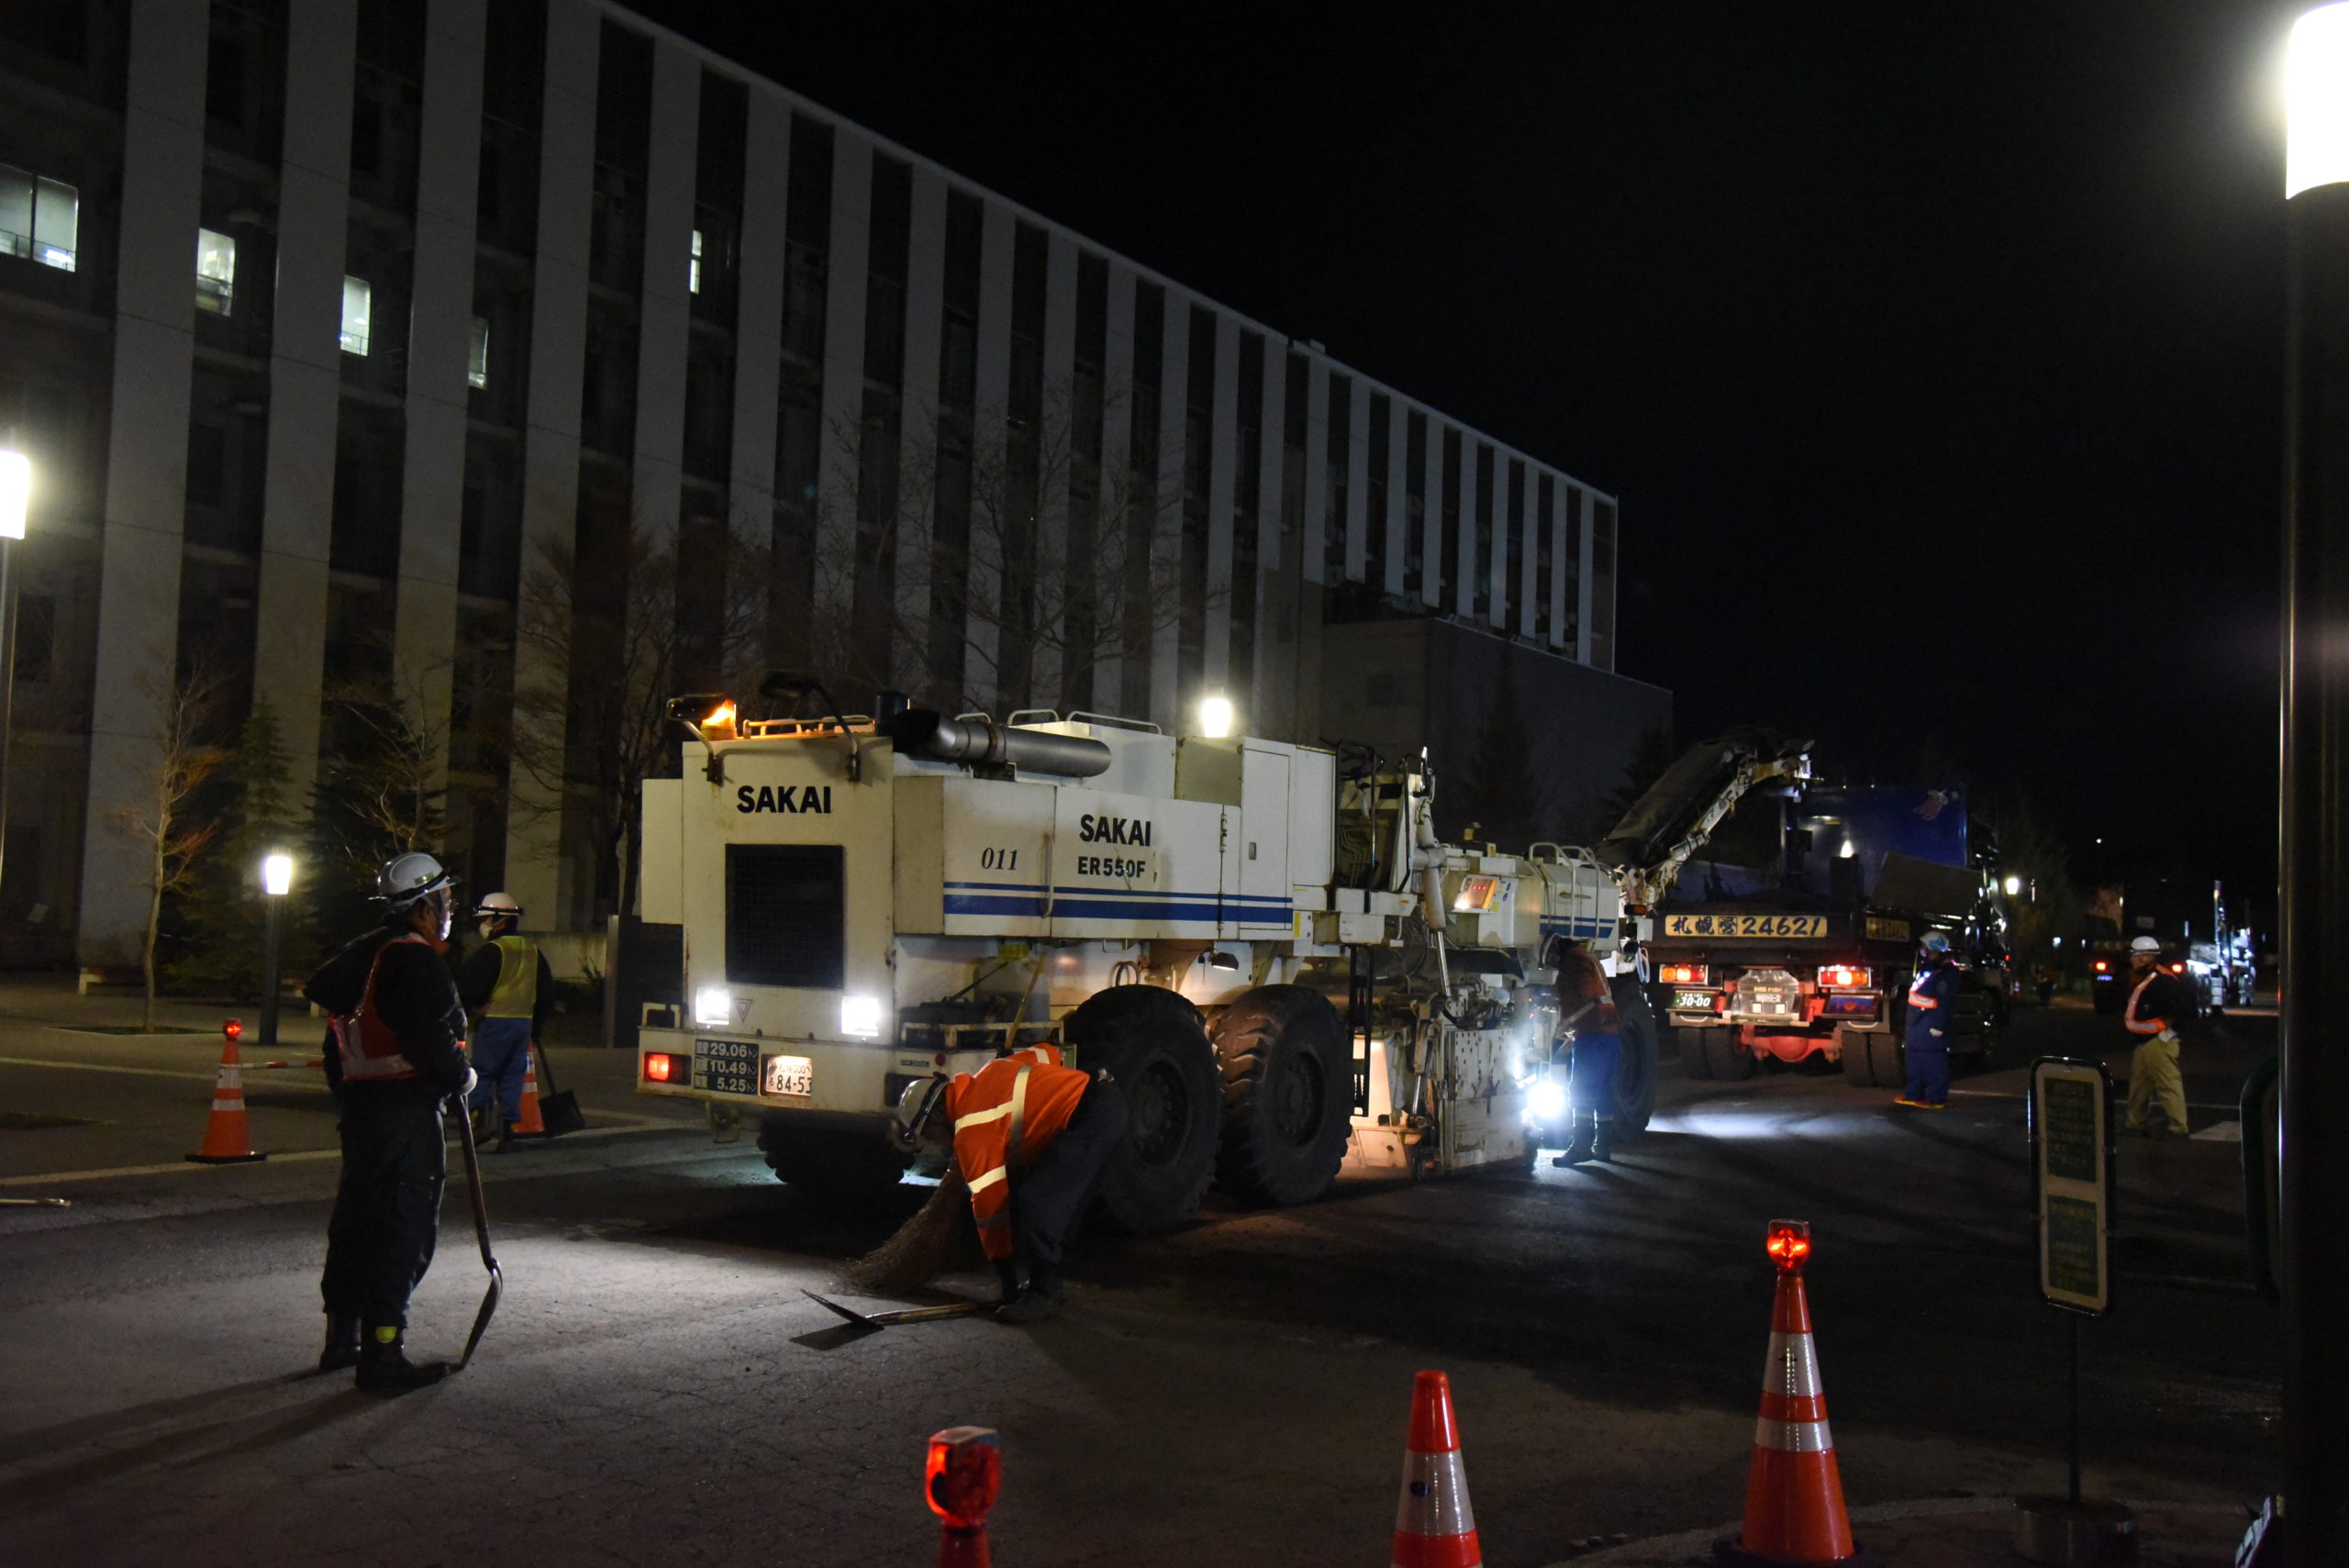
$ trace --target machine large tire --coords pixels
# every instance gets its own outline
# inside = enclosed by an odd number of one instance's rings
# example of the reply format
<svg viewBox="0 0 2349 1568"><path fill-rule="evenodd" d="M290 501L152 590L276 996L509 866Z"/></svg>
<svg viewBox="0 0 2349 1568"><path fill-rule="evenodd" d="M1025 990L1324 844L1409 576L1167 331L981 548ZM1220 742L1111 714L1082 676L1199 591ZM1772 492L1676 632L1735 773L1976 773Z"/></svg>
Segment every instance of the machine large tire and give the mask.
<svg viewBox="0 0 2349 1568"><path fill-rule="evenodd" d="M1865 1037L1865 1048L1872 1081L1879 1087L1906 1088L1905 1061L1900 1039L1890 1031L1870 1031Z"/></svg>
<svg viewBox="0 0 2349 1568"><path fill-rule="evenodd" d="M1876 1074L1874 1059L1870 1052L1869 1041L1876 1037L1873 1032L1840 1024L1835 1031L1841 1063L1848 1083L1859 1086L1880 1086Z"/></svg>
<svg viewBox="0 0 2349 1568"><path fill-rule="evenodd" d="M1609 984L1618 1010L1620 1046L1617 1076L1614 1133L1618 1141L1633 1141L1645 1130L1654 1108L1659 1064L1656 1022L1643 989L1634 975L1615 976Z"/></svg>
<svg viewBox="0 0 2349 1568"><path fill-rule="evenodd" d="M796 1126L791 1118L777 1117L762 1120L757 1141L766 1163L778 1178L812 1197L829 1203L869 1202L897 1185L910 1162L877 1130L868 1134L825 1128Z"/></svg>
<svg viewBox="0 0 2349 1568"><path fill-rule="evenodd" d="M1700 1030L1709 1076L1717 1080L1734 1081L1752 1077L1758 1064L1752 1051L1742 1048L1738 1030L1732 1028L1715 1028Z"/></svg>
<svg viewBox="0 0 2349 1568"><path fill-rule="evenodd" d="M1220 1143L1216 1166L1217 1184L1246 1204L1286 1207L1308 1202L1325 1193L1339 1169L1350 1133L1353 1056L1343 1019L1324 995L1298 985L1267 985L1249 991L1223 1009L1211 1031L1223 1084Z"/></svg>
<svg viewBox="0 0 2349 1568"><path fill-rule="evenodd" d="M1067 1017L1063 1033L1086 1071L1108 1067L1128 1106L1128 1133L1108 1162L1097 1189L1096 1211L1113 1229L1141 1235L1178 1226L1193 1217L1214 1164L1221 1119L1222 1087L1215 1056L1196 1006L1174 992L1162 987L1136 984L1113 987L1095 994Z"/></svg>
<svg viewBox="0 0 2349 1568"><path fill-rule="evenodd" d="M1675 1026L1675 1043L1683 1074L1690 1079L1705 1079L1710 1076L1710 1069L1705 1050L1705 1038L1713 1031L1706 1028L1692 1026Z"/></svg>

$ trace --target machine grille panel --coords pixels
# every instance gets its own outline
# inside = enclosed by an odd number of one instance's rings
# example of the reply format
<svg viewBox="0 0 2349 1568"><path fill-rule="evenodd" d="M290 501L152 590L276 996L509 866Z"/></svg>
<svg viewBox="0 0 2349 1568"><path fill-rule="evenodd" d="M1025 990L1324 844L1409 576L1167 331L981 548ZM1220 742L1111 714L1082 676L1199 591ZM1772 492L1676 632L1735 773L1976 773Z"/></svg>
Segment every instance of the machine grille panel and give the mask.
<svg viewBox="0 0 2349 1568"><path fill-rule="evenodd" d="M727 978L730 984L836 990L844 984L844 851L838 845L735 845L727 846Z"/></svg>

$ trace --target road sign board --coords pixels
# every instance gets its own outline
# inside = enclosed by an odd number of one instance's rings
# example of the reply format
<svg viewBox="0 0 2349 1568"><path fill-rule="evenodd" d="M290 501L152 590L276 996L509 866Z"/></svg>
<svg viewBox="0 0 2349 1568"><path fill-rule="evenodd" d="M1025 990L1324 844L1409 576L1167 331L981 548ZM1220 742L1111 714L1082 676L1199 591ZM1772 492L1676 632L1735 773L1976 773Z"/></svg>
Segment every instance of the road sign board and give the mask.
<svg viewBox="0 0 2349 1568"><path fill-rule="evenodd" d="M2110 1306L2110 1247L2113 1139L2109 1075L2100 1062L2045 1057L2033 1063L2031 1081L2030 1118L2042 1293L2049 1304L2088 1315L2102 1315Z"/></svg>

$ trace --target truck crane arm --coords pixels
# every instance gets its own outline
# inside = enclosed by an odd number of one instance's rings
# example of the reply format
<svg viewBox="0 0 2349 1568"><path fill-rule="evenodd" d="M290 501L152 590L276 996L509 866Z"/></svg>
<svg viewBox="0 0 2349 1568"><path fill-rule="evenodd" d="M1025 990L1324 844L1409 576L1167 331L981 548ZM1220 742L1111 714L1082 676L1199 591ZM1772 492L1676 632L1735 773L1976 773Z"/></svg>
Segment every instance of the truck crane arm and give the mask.
<svg viewBox="0 0 2349 1568"><path fill-rule="evenodd" d="M1757 785L1780 780L1795 785L1809 778L1809 740L1784 739L1763 729L1744 726L1691 749L1673 763L1590 852L1593 859L1619 883L1628 912L1645 914L1662 900L1683 867L1744 795Z"/></svg>

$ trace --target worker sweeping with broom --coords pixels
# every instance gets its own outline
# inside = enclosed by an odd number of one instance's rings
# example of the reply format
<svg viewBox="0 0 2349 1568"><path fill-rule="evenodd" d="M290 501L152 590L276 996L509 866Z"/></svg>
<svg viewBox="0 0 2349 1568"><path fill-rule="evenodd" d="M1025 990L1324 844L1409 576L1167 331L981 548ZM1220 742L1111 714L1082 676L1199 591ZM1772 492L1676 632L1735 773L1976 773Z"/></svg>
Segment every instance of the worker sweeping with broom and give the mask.
<svg viewBox="0 0 2349 1568"><path fill-rule="evenodd" d="M893 1132L907 1152L922 1147L952 1147L952 1165L930 1202L890 1241L852 1267L850 1275L862 1288L886 1293L914 1288L963 1264L974 1224L981 1251L996 1268L1003 1293L996 1318L1015 1325L1039 1322L1056 1315L1063 1299L1062 1264L1066 1239L1083 1214L1097 1180L1126 1129L1124 1099L1105 1071L1097 1076L1063 1065L1058 1048L1044 1043L999 1058L975 1073L933 1076L909 1085L899 1098Z"/></svg>

